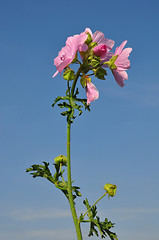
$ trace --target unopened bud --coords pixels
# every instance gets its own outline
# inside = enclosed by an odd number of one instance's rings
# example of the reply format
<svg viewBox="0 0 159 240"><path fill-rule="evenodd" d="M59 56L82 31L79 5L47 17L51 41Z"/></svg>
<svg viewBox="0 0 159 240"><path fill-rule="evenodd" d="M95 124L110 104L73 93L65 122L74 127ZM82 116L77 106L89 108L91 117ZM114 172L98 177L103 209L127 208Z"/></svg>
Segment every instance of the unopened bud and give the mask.
<svg viewBox="0 0 159 240"><path fill-rule="evenodd" d="M104 185L104 189L107 191L108 195L112 197L116 194L117 186L112 184L111 184L108 183Z"/></svg>
<svg viewBox="0 0 159 240"><path fill-rule="evenodd" d="M58 156L54 159L54 160L56 164L62 164L63 166L67 166L67 159L64 155L60 155Z"/></svg>

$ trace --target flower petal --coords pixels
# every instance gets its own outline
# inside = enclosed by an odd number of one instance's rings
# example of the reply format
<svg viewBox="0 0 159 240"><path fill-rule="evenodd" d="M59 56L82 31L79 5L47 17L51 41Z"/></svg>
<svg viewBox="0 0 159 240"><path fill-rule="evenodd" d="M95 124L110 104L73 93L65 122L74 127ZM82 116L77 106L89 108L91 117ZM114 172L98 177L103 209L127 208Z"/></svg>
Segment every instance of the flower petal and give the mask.
<svg viewBox="0 0 159 240"><path fill-rule="evenodd" d="M116 69L115 69L112 71L115 79L119 86L122 87L125 85L124 82L125 79L128 79L128 76L126 71L119 71Z"/></svg>
<svg viewBox="0 0 159 240"><path fill-rule="evenodd" d="M122 51L122 50L126 44L127 42L127 40L125 40L120 46L116 48L114 56L115 55L120 55Z"/></svg>
<svg viewBox="0 0 159 240"><path fill-rule="evenodd" d="M105 38L105 37L104 33L100 32L101 31L97 31L93 34L92 38L93 36L93 42L97 42L97 44L105 44L110 51L113 47L115 43L113 40Z"/></svg>

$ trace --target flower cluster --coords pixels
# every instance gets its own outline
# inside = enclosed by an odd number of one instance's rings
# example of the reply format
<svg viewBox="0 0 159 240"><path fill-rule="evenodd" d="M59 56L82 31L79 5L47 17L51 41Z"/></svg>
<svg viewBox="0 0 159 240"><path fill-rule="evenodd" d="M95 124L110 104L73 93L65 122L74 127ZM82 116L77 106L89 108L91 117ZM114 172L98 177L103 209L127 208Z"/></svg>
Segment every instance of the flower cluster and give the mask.
<svg viewBox="0 0 159 240"><path fill-rule="evenodd" d="M128 79L127 71L130 67L130 62L128 58L132 48L127 48L123 49L127 41L125 41L118 47L116 49L114 53L111 51L115 43L113 40L105 38L105 36L102 32L98 31L94 33L88 28L86 28L85 31L78 35L75 35L67 38L66 45L61 50L58 55L54 60L54 63L57 69L57 70L53 76L54 78L58 73L62 73L64 69L64 79L69 80L75 80L76 76L74 72L70 67L71 63L80 63L80 73L78 76L82 77L80 81L82 86L86 89L87 101L87 105L88 105L99 97L99 93L96 87L91 81L90 75L93 75L99 79L103 79L104 81L106 74L107 76L106 68L110 68L113 74L116 81L120 87L124 87L124 80ZM81 60L78 59L78 52L79 52ZM87 73L92 70L91 74Z"/></svg>

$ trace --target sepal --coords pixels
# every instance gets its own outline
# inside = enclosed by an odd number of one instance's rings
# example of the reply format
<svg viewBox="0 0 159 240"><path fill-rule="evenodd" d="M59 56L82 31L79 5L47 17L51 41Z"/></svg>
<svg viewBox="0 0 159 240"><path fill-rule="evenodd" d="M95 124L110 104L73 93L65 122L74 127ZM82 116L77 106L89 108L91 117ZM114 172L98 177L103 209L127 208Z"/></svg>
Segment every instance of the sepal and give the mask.
<svg viewBox="0 0 159 240"><path fill-rule="evenodd" d="M70 69L66 69L63 74L63 77L64 79L69 81L74 80L75 76L75 73L72 69L68 68Z"/></svg>
<svg viewBox="0 0 159 240"><path fill-rule="evenodd" d="M117 65L116 67L115 62L118 57L118 55L113 56L115 55L113 55L111 59L107 62L102 63L109 66L108 67L112 70L117 68Z"/></svg>
<svg viewBox="0 0 159 240"><path fill-rule="evenodd" d="M98 69L93 69L95 76L96 77L99 79L105 80L105 77L107 74L106 70L101 67L96 68Z"/></svg>

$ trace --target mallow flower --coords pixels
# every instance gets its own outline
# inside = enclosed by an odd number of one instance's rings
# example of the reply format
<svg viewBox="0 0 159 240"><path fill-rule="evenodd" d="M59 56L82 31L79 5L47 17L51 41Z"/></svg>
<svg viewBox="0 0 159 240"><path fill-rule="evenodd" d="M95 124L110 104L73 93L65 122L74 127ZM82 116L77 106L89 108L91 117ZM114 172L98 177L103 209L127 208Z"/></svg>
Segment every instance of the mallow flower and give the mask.
<svg viewBox="0 0 159 240"><path fill-rule="evenodd" d="M126 70L130 68L130 62L128 58L130 53L132 50L132 48L125 48L123 51L124 46L126 45L127 41L125 41L118 47L117 47L113 56L114 58L116 55L116 60L114 61L115 67L113 67L112 71L115 79L119 86L122 87L125 85L124 82L125 79L128 79L128 75L126 71Z"/></svg>
<svg viewBox="0 0 159 240"><path fill-rule="evenodd" d="M86 28L85 32L90 34L92 38L92 41L97 43L97 47L96 45L93 49L94 54L100 57L102 59L100 60L106 59L106 56L110 50L112 50L113 47L115 43L113 40L105 38L105 37L104 33L103 33L99 31L94 32L96 33L92 33L92 31L88 28ZM84 50L84 47L83 48ZM112 54L111 55L112 57Z"/></svg>
<svg viewBox="0 0 159 240"><path fill-rule="evenodd" d="M61 73L63 69L71 63L74 59L78 50L79 50L80 46L83 45L87 38L88 37L86 33L84 32L83 32L79 35L75 35L67 38L66 45L66 46L62 48L58 55L54 60L54 65L56 66L57 70L53 76L54 78L59 72Z"/></svg>

